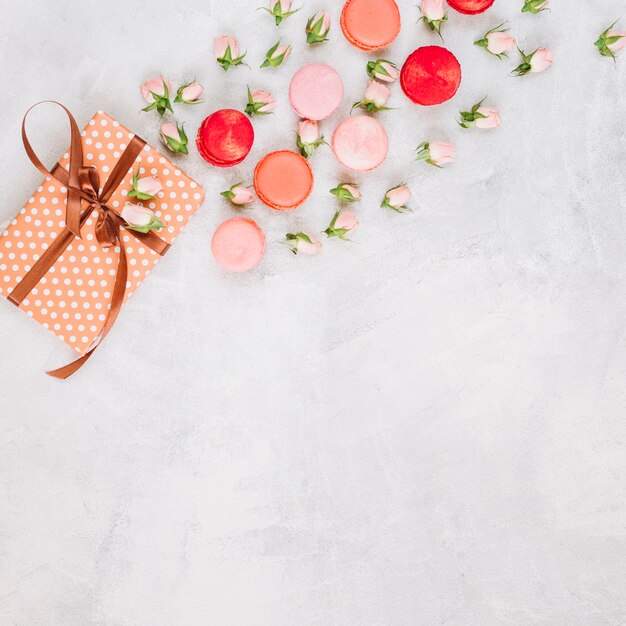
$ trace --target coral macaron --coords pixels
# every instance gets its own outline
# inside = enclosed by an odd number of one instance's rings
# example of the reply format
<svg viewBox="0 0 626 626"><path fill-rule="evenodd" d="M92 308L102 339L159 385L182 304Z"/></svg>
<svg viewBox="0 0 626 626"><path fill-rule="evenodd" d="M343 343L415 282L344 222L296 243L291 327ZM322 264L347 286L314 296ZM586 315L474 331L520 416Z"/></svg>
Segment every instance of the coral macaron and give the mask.
<svg viewBox="0 0 626 626"><path fill-rule="evenodd" d="M461 13L472 15L482 13L488 9L494 4L495 0L447 0L450 7Z"/></svg>
<svg viewBox="0 0 626 626"><path fill-rule="evenodd" d="M313 63L300 68L294 75L290 83L289 96L292 107L300 118L320 121L332 115L342 102L344 95L343 81L337 72L330 66L323 64Z"/></svg>
<svg viewBox="0 0 626 626"><path fill-rule="evenodd" d="M343 8L340 21L341 28L347 40L353 45L363 50L375 50L383 48L391 44L400 32L401 24L401 19L398 7L394 0L347 0Z"/></svg>
<svg viewBox="0 0 626 626"><path fill-rule="evenodd" d="M211 164L220 167L229 167L241 163L248 155L254 142L254 130L250 121L242 112L231 109L224 109L215 112L207 117L200 126L196 140L196 144L199 152L204 159Z"/></svg>
<svg viewBox="0 0 626 626"><path fill-rule="evenodd" d="M265 253L265 236L261 228L251 219L240 217L235 217L224 222L220 225L214 234L211 245L214 258L221 267L229 271L238 273L250 270L259 264Z"/></svg>
<svg viewBox="0 0 626 626"><path fill-rule="evenodd" d="M258 197L266 206L279 211L294 209L301 205L310 195L313 187L314 179L312 170L306 159L297 153L287 150L283 150L269 153L258 162L254 174L254 186Z"/></svg>
<svg viewBox="0 0 626 626"><path fill-rule="evenodd" d="M347 118L336 127L332 139L332 149L338 161L344 166L355 171L370 171L381 165L386 158L388 151L388 136L383 126L375 118L365 115L356 115Z"/></svg>
<svg viewBox="0 0 626 626"><path fill-rule="evenodd" d="M400 79L401 86L406 96L415 103L426 106L440 104L452 98L458 90L461 80L461 67L455 56L447 49L437 46L425 46L414 51L406 60L401 70Z"/></svg>

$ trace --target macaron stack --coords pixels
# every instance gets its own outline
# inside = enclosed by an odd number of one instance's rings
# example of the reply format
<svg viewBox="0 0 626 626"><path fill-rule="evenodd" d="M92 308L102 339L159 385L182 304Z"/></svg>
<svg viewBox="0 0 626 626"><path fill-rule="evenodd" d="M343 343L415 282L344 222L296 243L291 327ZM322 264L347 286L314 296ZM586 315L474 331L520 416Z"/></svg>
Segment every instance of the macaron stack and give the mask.
<svg viewBox="0 0 626 626"><path fill-rule="evenodd" d="M254 142L254 128L246 115L239 111L231 109L223 109L213 113L206 118L201 125L198 132L196 142L198 150L202 157L211 164L218 167L232 167L242 162L248 155Z"/></svg>
<svg viewBox="0 0 626 626"><path fill-rule="evenodd" d="M342 11L340 24L345 37L353 45L362 50L370 51L384 48L391 44L399 34L401 26L401 19L398 7L394 0L347 0Z"/></svg>
<svg viewBox="0 0 626 626"><path fill-rule="evenodd" d="M461 13L472 15L481 13L487 10L494 4L495 0L447 0L450 7Z"/></svg>
<svg viewBox="0 0 626 626"><path fill-rule="evenodd" d="M401 70L400 79L401 87L408 98L415 103L425 106L430 106L440 104L452 98L458 90L461 80L461 67L455 56L447 49L437 46L425 46L414 51L406 60Z"/></svg>
<svg viewBox="0 0 626 626"><path fill-rule="evenodd" d="M313 173L307 160L297 153L287 150L270 152L257 164L254 174L254 185L258 198L267 206L275 210L281 211L294 209L301 205L309 196L312 192L314 180Z"/></svg>

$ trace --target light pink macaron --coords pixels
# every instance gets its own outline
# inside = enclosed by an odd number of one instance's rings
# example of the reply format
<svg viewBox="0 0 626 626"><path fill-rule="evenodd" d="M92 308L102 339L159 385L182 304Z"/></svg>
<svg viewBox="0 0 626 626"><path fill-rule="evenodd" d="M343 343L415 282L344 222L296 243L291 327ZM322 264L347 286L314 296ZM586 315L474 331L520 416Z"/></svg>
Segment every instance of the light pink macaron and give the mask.
<svg viewBox="0 0 626 626"><path fill-rule="evenodd" d="M375 169L383 163L388 153L388 138L384 127L375 119L367 115L357 115L349 117L339 124L335 130L332 139L332 149L337 159L343 166L356 171L369 171Z"/></svg>
<svg viewBox="0 0 626 626"><path fill-rule="evenodd" d="M257 266L265 255L265 236L261 228L251 219L240 217L236 217L225 221L218 228L214 234L212 241L212 252L215 259L220 266L229 271L238 273L250 270Z"/></svg>
<svg viewBox="0 0 626 626"><path fill-rule="evenodd" d="M334 113L343 101L344 93L343 81L337 72L329 65L313 63L302 67L294 75L290 84L289 95L291 104L297 115L304 119L319 121L327 118Z"/></svg>

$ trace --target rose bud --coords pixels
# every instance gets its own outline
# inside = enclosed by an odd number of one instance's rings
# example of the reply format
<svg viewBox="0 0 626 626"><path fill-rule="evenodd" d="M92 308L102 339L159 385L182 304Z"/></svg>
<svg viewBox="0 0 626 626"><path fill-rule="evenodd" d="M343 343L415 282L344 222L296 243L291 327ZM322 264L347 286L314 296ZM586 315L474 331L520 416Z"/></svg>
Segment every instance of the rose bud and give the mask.
<svg viewBox="0 0 626 626"><path fill-rule="evenodd" d="M146 207L126 202L120 214L122 218L126 221L128 229L144 233L164 227L164 224L157 218L152 210Z"/></svg>
<svg viewBox="0 0 626 626"><path fill-rule="evenodd" d="M234 36L222 36L214 38L214 52L217 63L221 65L224 71L228 71L231 67L235 67L243 64L243 60L246 55L245 51L241 56L240 53L238 41Z"/></svg>
<svg viewBox="0 0 626 626"><path fill-rule="evenodd" d="M475 45L485 48L490 53L499 58L508 57L507 53L511 51L517 46L517 42L515 38L508 34L508 29L502 29L506 22L487 32L483 38L475 42Z"/></svg>
<svg viewBox="0 0 626 626"><path fill-rule="evenodd" d="M173 111L170 99L172 91L172 86L170 82L162 76L157 76L145 82L140 88L142 96L150 105L141 110L145 112L157 109L156 110L159 116L163 116L167 110Z"/></svg>
<svg viewBox="0 0 626 626"><path fill-rule="evenodd" d="M302 120L299 124L297 136L297 146L300 150L301 155L307 158L310 158L319 146L326 144L324 137L320 134L318 122L311 120Z"/></svg>
<svg viewBox="0 0 626 626"><path fill-rule="evenodd" d="M278 26L285 19L301 9L298 9L291 11L291 0L269 0L269 8L261 7L275 18L275 24Z"/></svg>
<svg viewBox="0 0 626 626"><path fill-rule="evenodd" d="M512 73L517 76L522 76L531 73L539 73L544 71L553 64L553 59L551 51L547 48L539 48L529 55L527 55L520 49L519 51L523 61L518 67L514 69Z"/></svg>
<svg viewBox="0 0 626 626"><path fill-rule="evenodd" d="M390 61L383 59L378 59L377 61L368 61L366 68L367 73L370 78L375 79L381 82L390 83L394 82L399 77L399 71L396 65Z"/></svg>
<svg viewBox="0 0 626 626"><path fill-rule="evenodd" d="M183 127L173 123L169 123L161 126L160 131L162 141L168 150L175 153L188 154L188 150L187 146L188 140Z"/></svg>
<svg viewBox="0 0 626 626"><path fill-rule="evenodd" d="M529 12L532 14L536 14L542 11L548 10L547 5L549 4L549 0L524 0L524 5L521 12Z"/></svg>
<svg viewBox="0 0 626 626"><path fill-rule="evenodd" d="M255 115L265 115L270 114L277 104L273 96L268 92L260 90L251 91L248 86L248 103L244 111L251 117Z"/></svg>
<svg viewBox="0 0 626 626"><path fill-rule="evenodd" d="M128 194L129 197L134 197L141 201L153 199L164 189L157 176L150 176L139 178L139 172L134 172L132 180L132 189Z"/></svg>
<svg viewBox="0 0 626 626"><path fill-rule="evenodd" d="M406 206L412 197L412 194L409 188L405 183L389 190L388 190L382 203L381 204L381 208L387 208L400 213L410 211L410 209Z"/></svg>
<svg viewBox="0 0 626 626"><path fill-rule="evenodd" d="M335 214L328 228L324 232L329 238L336 237L343 240L348 240L347 236L357 228L359 224L359 220L353 212L348 210L343 210L335 213Z"/></svg>
<svg viewBox="0 0 626 626"><path fill-rule="evenodd" d="M429 164L439 168L454 162L455 158L456 149L454 144L449 142L433 141L429 142L423 142L417 149L417 160L422 160Z"/></svg>
<svg viewBox="0 0 626 626"><path fill-rule="evenodd" d="M346 183L340 183L337 187L330 190L330 193L338 198L340 202L350 203L360 201L362 196L360 192L356 186Z"/></svg>
<svg viewBox="0 0 626 626"><path fill-rule="evenodd" d="M290 45L282 44L279 41L267 51L265 61L261 64L261 68L271 67L274 68L278 67L287 59L291 52L292 48Z"/></svg>
<svg viewBox="0 0 626 626"><path fill-rule="evenodd" d="M443 22L447 21L448 17L444 4L444 0L422 0L421 5L421 18L429 28L437 33L441 38L441 27Z"/></svg>
<svg viewBox="0 0 626 626"><path fill-rule="evenodd" d="M227 199L233 204L237 206L243 206L252 202L254 198L251 190L240 182L231 187L230 189L221 193L221 195Z"/></svg>
<svg viewBox="0 0 626 626"><path fill-rule="evenodd" d="M385 106L391 94L391 92L388 86L375 80L371 80L365 92L364 100L354 104L352 108L364 108L369 112L376 112L384 110L389 110L389 108Z"/></svg>
<svg viewBox="0 0 626 626"><path fill-rule="evenodd" d="M198 82L191 82L183 85L178 89L176 98L175 98L174 102L180 102L186 104L197 104L201 102L200 99L204 91L204 87Z"/></svg>
<svg viewBox="0 0 626 626"><path fill-rule="evenodd" d="M295 255L300 254L311 256L317 253L322 247L322 243L310 234L303 232L296 233L298 234L288 233L285 239L282 243L288 247Z"/></svg>
<svg viewBox="0 0 626 626"><path fill-rule="evenodd" d="M599 37L595 44L601 55L613 58L615 60L617 52L624 48L626 45L626 32L614 30L614 26L617 24L617 20L607 28Z"/></svg>
<svg viewBox="0 0 626 626"><path fill-rule="evenodd" d="M500 115L498 109L489 107L483 107L482 104L485 99L483 99L472 107L471 111L460 111L461 120L458 122L461 127L467 129L474 126L485 129L498 127L500 124Z"/></svg>
<svg viewBox="0 0 626 626"><path fill-rule="evenodd" d="M320 11L308 20L305 31L307 35L307 44L313 44L320 43L327 40L327 36L329 32L331 24L330 14L326 11Z"/></svg>

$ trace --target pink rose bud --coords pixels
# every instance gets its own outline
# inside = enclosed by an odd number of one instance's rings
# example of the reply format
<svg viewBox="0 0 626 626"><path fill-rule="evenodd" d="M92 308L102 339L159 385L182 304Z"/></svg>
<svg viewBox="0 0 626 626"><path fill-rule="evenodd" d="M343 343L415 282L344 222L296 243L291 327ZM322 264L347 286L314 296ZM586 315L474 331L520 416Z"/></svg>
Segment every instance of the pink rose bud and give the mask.
<svg viewBox="0 0 626 626"><path fill-rule="evenodd" d="M512 73L517 76L522 76L531 73L539 73L544 71L552 65L553 61L553 57L549 48L540 48L528 55L521 50L519 51L523 61L518 67L514 69Z"/></svg>
<svg viewBox="0 0 626 626"><path fill-rule="evenodd" d="M508 34L508 29L501 28L507 23L503 23L486 33L483 38L473 43L484 48L490 53L501 58L507 56L507 53L513 50L517 47L517 42L515 38Z"/></svg>
<svg viewBox="0 0 626 626"><path fill-rule="evenodd" d="M359 201L362 198L361 193L356 186L351 184L345 183L340 183L337 187L330 190L330 193L338 198L340 202L350 203Z"/></svg>
<svg viewBox="0 0 626 626"><path fill-rule="evenodd" d="M251 91L248 86L248 103L244 111L251 117L255 115L265 115L270 114L277 104L271 93L261 90L257 90Z"/></svg>
<svg viewBox="0 0 626 626"><path fill-rule="evenodd" d="M421 5L421 18L430 29L441 35L441 26L443 22L447 21L448 17L444 3L444 0L422 0Z"/></svg>
<svg viewBox="0 0 626 626"><path fill-rule="evenodd" d="M251 203L254 198L252 191L240 182L231 187L230 189L221 193L221 195L227 199L233 204L237 206L243 206Z"/></svg>
<svg viewBox="0 0 626 626"><path fill-rule="evenodd" d="M141 232L146 232L163 227L164 225L155 215L151 209L139 205L126 202L120 214L127 224L127 228Z"/></svg>
<svg viewBox="0 0 626 626"><path fill-rule="evenodd" d="M309 144L313 143L319 140L320 136L319 127L317 121L311 120L302 120L299 124L298 133L301 139L304 143Z"/></svg>
<svg viewBox="0 0 626 626"><path fill-rule="evenodd" d="M231 55L234 58L239 55L239 47L238 40L232 36L222 36L214 38L214 52L215 56L218 60L224 58L229 50Z"/></svg>
<svg viewBox="0 0 626 626"><path fill-rule="evenodd" d="M388 190L382 203L380 208L388 208L397 212L405 212L411 210L406 207L412 197L412 193L407 185L404 184Z"/></svg>
<svg viewBox="0 0 626 626"><path fill-rule="evenodd" d="M369 77L385 83L392 83L399 77L399 71L396 65L390 61L380 59L375 61L368 61L366 69Z"/></svg>
<svg viewBox="0 0 626 626"><path fill-rule="evenodd" d="M347 236L351 233L358 227L359 223L358 219L352 211L346 210L342 210L337 212L336 212L328 228L324 231L329 238L336 237L343 240L347 240Z"/></svg>
<svg viewBox="0 0 626 626"><path fill-rule="evenodd" d="M221 65L224 71L228 71L231 67L235 67L241 65L247 53L240 54L238 41L235 37L229 36L222 36L214 38L214 53L218 64Z"/></svg>
<svg viewBox="0 0 626 626"><path fill-rule="evenodd" d="M309 120L302 120L299 124L297 138L297 145L303 157L310 158L316 149L320 146L326 143L323 136L321 135L317 121Z"/></svg>
<svg viewBox="0 0 626 626"><path fill-rule="evenodd" d="M529 12L532 14L536 14L547 9L550 0L524 0L524 5L521 12Z"/></svg>
<svg viewBox="0 0 626 626"><path fill-rule="evenodd" d="M485 129L498 127L500 124L500 115L498 109L490 107L486 107L482 106L484 99L472 107L470 111L460 111L461 120L459 121L459 125L463 128L470 128L474 126Z"/></svg>
<svg viewBox="0 0 626 626"><path fill-rule="evenodd" d="M278 25L285 19L299 10L299 9L291 11L291 0L269 0L269 8L265 8L266 11L275 18L276 25Z"/></svg>
<svg viewBox="0 0 626 626"><path fill-rule="evenodd" d="M157 176L150 176L139 178L139 171L133 174L132 183L132 189L128 194L129 197L133 197L139 200L152 200L164 189Z"/></svg>
<svg viewBox="0 0 626 626"><path fill-rule="evenodd" d="M331 25L331 18L328 11L320 11L308 20L305 31L307 35L307 44L316 44L327 40L327 38Z"/></svg>
<svg viewBox="0 0 626 626"><path fill-rule="evenodd" d="M617 20L607 28L599 37L595 44L601 55L616 59L616 53L623 49L626 45L626 32L613 30L617 23Z"/></svg>
<svg viewBox="0 0 626 626"><path fill-rule="evenodd" d="M550 49L546 48L539 48L532 56L530 64L532 73L538 73L542 72L552 65L553 61L553 57Z"/></svg>
<svg viewBox="0 0 626 626"><path fill-rule="evenodd" d="M188 150L187 146L188 140L183 127L173 123L168 123L161 126L160 131L162 141L168 150L175 153L188 154Z"/></svg>
<svg viewBox="0 0 626 626"><path fill-rule="evenodd" d="M353 105L353 108L365 108L367 111L372 112L387 110L386 104L391 94L391 92L388 86L376 80L371 80L369 83L365 93L364 100Z"/></svg>
<svg viewBox="0 0 626 626"><path fill-rule="evenodd" d="M610 30L607 34L607 39L614 40L607 45L608 49L614 53L619 51L626 46L626 31L620 31Z"/></svg>
<svg viewBox="0 0 626 626"><path fill-rule="evenodd" d="M476 118L475 124L477 128L488 129L495 128L500 126L500 114L498 109L491 107L484 107L480 106L477 112L484 117Z"/></svg>
<svg viewBox="0 0 626 626"><path fill-rule="evenodd" d="M145 101L150 105L141 110L147 112L147 111L156 110L160 116L163 116L167 110L173 111L170 99L172 92L172 86L170 82L162 76L156 76L141 85L140 91Z"/></svg>
<svg viewBox="0 0 626 626"><path fill-rule="evenodd" d="M175 97L175 102L180 102L186 104L196 104L201 102L200 99L204 91L204 87L198 82L191 82L193 83L188 83L182 86L178 89L176 99Z"/></svg>
<svg viewBox="0 0 626 626"><path fill-rule="evenodd" d="M280 41L267 51L265 61L261 64L260 68L270 67L274 68L278 67L287 59L291 52L292 48L291 45L281 44Z"/></svg>
<svg viewBox="0 0 626 626"><path fill-rule="evenodd" d="M317 239L308 233L304 232L300 232L296 234L289 232L283 242L295 255L300 254L311 256L317 253L322 247L322 243Z"/></svg>
<svg viewBox="0 0 626 626"><path fill-rule="evenodd" d="M456 150L454 144L449 142L435 141L423 142L417 149L417 160L422 160L429 164L439 168L454 162Z"/></svg>

